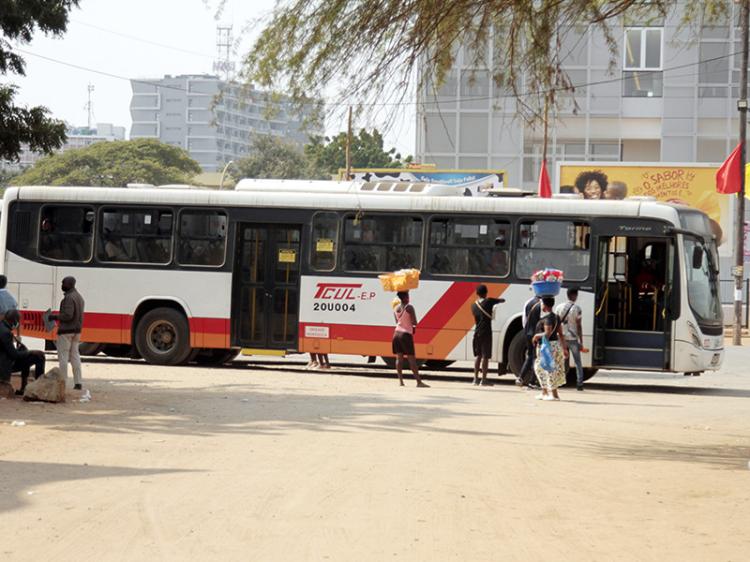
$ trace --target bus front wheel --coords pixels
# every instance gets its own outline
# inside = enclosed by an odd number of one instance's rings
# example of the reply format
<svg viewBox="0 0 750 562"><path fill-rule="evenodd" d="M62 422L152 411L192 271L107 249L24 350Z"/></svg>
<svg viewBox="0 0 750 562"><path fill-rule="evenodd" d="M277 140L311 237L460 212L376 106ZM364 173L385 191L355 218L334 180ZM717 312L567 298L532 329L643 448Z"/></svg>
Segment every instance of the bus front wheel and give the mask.
<svg viewBox="0 0 750 562"><path fill-rule="evenodd" d="M187 318L180 312L171 308L162 307L151 310L142 317L138 324L135 339L136 348L142 357L149 363L163 365L176 365L184 363L188 358L191 352L189 337L189 328Z"/></svg>

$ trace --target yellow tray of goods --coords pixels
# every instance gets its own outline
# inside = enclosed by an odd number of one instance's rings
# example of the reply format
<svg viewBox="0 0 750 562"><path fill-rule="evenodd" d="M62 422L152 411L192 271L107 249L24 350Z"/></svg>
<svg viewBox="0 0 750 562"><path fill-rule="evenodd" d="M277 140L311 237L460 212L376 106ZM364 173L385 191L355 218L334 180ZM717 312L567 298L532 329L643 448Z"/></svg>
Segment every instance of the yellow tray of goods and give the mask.
<svg viewBox="0 0 750 562"><path fill-rule="evenodd" d="M390 273L383 274L378 277L384 290L390 292L395 292L412 290L418 288L419 282L420 270L416 269L403 269Z"/></svg>

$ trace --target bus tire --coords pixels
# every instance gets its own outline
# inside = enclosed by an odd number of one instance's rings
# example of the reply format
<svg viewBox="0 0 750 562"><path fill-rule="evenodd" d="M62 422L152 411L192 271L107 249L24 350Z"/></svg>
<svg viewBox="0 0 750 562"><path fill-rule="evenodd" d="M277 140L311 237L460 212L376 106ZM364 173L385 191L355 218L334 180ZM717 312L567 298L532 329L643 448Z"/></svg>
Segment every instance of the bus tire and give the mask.
<svg viewBox="0 0 750 562"><path fill-rule="evenodd" d="M172 308L162 307L147 312L140 320L136 329L135 344L140 355L147 363L162 365L178 365L184 363L188 358L192 350L190 346L188 321L184 314Z"/></svg>
<svg viewBox="0 0 750 562"><path fill-rule="evenodd" d="M577 386L577 375L575 365L568 370L566 377L566 381L568 386ZM598 368L583 368L583 380L587 381L590 379L598 372Z"/></svg>
<svg viewBox="0 0 750 562"><path fill-rule="evenodd" d="M79 343L79 351L80 355L85 356L95 356L99 354L104 348L104 344L98 343L84 342Z"/></svg>
<svg viewBox="0 0 750 562"><path fill-rule="evenodd" d="M442 370L447 368L455 362L451 360L437 360L433 359L431 360L426 360L424 363L425 368L433 370Z"/></svg>
<svg viewBox="0 0 750 562"><path fill-rule="evenodd" d="M196 364L204 366L219 366L233 361L240 354L240 349L214 349L206 348L200 350L194 360Z"/></svg>
<svg viewBox="0 0 750 562"><path fill-rule="evenodd" d="M516 377L520 377L523 365L526 355L526 338L523 331L518 331L512 339L508 349L508 360L507 364L509 369Z"/></svg>

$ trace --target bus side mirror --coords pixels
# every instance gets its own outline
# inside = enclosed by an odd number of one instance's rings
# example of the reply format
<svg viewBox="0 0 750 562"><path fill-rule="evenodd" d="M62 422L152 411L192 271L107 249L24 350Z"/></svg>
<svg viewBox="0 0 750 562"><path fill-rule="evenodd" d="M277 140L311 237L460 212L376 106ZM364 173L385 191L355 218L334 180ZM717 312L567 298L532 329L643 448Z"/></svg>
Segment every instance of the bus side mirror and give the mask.
<svg viewBox="0 0 750 562"><path fill-rule="evenodd" d="M692 269L701 269L703 262L703 256L704 252L701 246L696 245L693 249L692 256Z"/></svg>

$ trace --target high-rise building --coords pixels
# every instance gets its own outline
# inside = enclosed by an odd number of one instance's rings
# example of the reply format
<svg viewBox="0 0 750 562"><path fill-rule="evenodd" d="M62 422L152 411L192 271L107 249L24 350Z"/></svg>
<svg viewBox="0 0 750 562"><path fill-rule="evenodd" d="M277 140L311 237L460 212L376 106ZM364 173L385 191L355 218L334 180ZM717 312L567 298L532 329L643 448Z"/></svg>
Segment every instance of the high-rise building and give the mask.
<svg viewBox="0 0 750 562"><path fill-rule="evenodd" d="M130 138L155 138L172 145L184 148L201 166L205 172L220 171L227 162L247 156L254 134L274 135L299 145L306 143L310 134L321 134L322 130L304 122L304 117L312 113L312 107L302 116L295 114L284 100L273 100L270 108L266 93L234 82L227 82L213 75L190 75L168 76L158 79L131 80L132 96L130 107L132 122Z"/></svg>
<svg viewBox="0 0 750 562"><path fill-rule="evenodd" d="M73 149L86 147L97 142L107 141L124 140L125 136L125 127L115 126L110 123L97 123L95 127L81 126L83 127L68 127L66 132L67 138L65 143L59 150L55 151L61 153ZM34 165L39 159L45 156L43 153L30 151L28 146L24 146L19 155L19 161L4 161L0 162L0 169L11 171L19 171Z"/></svg>
<svg viewBox="0 0 750 562"><path fill-rule="evenodd" d="M729 3L733 18L722 24L699 28L681 26L680 4L666 19L657 17L640 22L621 18L611 22L619 53L614 70L610 66L610 53L602 33L586 25L561 29L562 45L560 51L563 66L576 91L558 93L564 107L550 117L548 160L550 174L554 174L556 161L722 162L738 142L738 114L736 104L741 63L740 32L737 26L740 5ZM518 103L506 89L497 86L491 77L507 60L502 52L490 44L484 56L487 66L473 67L474 54L466 48L460 48L455 66L438 90L426 88L418 96L416 160L443 168L493 168L506 170L505 186L536 188L542 153L542 127L528 127L518 115Z"/></svg>

